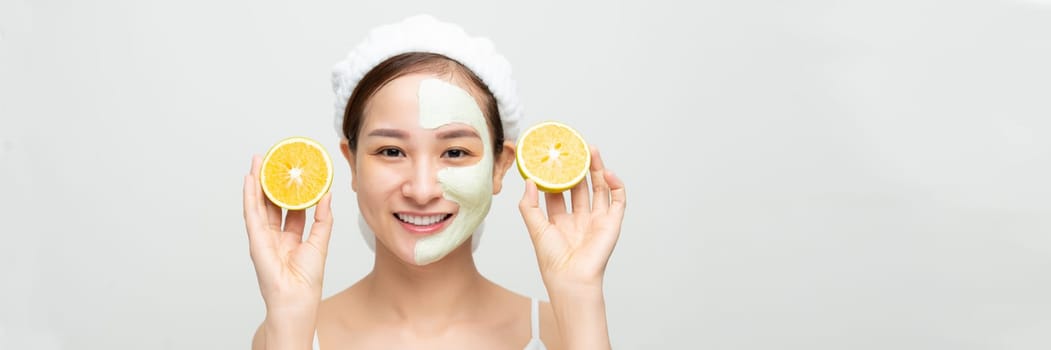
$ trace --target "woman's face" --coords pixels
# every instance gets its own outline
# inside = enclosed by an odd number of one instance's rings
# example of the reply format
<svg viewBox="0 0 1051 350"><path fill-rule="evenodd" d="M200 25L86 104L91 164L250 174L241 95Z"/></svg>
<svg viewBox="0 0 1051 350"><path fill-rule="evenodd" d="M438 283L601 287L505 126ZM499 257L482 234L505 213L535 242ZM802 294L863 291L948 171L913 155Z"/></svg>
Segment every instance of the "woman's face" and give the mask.
<svg viewBox="0 0 1051 350"><path fill-rule="evenodd" d="M375 93L366 104L355 153L344 150L352 169L352 187L357 193L358 204L363 217L376 236L376 240L405 262L417 265L425 265L440 259L467 240L488 213L493 194L499 191L499 183L513 156L509 157L505 151L495 175L492 141L486 121L476 100L464 89L429 74L413 74L394 79Z"/></svg>

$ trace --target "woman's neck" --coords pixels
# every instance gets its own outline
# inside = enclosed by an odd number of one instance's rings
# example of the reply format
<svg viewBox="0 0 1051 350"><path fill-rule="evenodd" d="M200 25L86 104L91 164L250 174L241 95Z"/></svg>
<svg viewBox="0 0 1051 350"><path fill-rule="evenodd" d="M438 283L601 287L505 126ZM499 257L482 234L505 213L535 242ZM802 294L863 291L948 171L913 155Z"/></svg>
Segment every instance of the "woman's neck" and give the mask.
<svg viewBox="0 0 1051 350"><path fill-rule="evenodd" d="M399 322L448 324L448 322L473 318L492 283L483 277L478 271L474 262L469 240L440 260L424 266L411 265L399 259L380 244L377 245L375 264L373 270L363 281L369 294L371 312L378 318Z"/></svg>

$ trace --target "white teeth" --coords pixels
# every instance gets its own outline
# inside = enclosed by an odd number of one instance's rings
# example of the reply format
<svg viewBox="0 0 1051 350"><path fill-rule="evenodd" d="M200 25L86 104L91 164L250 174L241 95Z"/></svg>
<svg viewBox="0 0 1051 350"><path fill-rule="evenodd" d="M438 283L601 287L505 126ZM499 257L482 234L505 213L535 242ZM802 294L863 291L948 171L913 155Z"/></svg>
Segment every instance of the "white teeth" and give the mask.
<svg viewBox="0 0 1051 350"><path fill-rule="evenodd" d="M433 224L442 221L448 214L443 214L428 216L415 216L397 213L396 212L396 217L402 221L408 223L419 226L425 226Z"/></svg>

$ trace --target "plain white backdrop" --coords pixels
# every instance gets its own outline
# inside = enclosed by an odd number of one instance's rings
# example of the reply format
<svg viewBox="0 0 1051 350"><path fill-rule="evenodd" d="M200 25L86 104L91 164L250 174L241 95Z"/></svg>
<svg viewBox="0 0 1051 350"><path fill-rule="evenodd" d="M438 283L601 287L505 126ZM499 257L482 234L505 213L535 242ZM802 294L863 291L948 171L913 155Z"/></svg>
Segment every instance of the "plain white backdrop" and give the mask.
<svg viewBox="0 0 1051 350"><path fill-rule="evenodd" d="M157 1L0 0L0 349L245 349L264 314L241 217L241 182L252 156L285 136L303 135L322 140L339 165L333 189L336 223L325 283L326 297L346 287L371 269L372 256L356 231L356 205L333 128L329 71L372 27L427 12L491 39L512 63L530 125L549 118L568 122L602 150L607 164L627 182L629 204L622 237L608 267L605 287L613 346L630 349L1051 349L1051 1L833 1L567 2ZM545 297L531 246L516 208L524 186L513 169L493 207L477 257L483 274L519 293Z"/></svg>

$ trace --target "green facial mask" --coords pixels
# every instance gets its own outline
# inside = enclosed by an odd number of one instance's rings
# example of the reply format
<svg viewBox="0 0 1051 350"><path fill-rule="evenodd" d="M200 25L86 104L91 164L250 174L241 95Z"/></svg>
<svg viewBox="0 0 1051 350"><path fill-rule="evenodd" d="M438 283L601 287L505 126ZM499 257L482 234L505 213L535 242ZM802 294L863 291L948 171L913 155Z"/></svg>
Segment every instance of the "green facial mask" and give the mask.
<svg viewBox="0 0 1051 350"><path fill-rule="evenodd" d="M492 176L494 161L490 135L485 118L476 101L469 93L454 85L439 79L426 79L421 82L418 93L419 101L419 122L424 129L434 129L453 123L461 123L473 127L483 141L484 149L481 160L473 165L462 167L449 167L441 169L437 174L437 178L443 190L444 198L458 204L459 211L450 224L441 231L437 233L418 240L415 247L415 260L418 265L425 265L441 259L465 241L479 226L487 215L491 205L493 189Z"/></svg>

